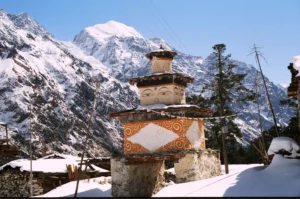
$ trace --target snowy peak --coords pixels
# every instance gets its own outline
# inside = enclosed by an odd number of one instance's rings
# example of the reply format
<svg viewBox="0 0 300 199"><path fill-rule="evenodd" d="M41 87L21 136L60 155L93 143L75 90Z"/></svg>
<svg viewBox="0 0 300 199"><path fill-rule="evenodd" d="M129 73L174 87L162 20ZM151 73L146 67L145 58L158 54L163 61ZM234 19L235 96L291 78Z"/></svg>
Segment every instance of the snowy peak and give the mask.
<svg viewBox="0 0 300 199"><path fill-rule="evenodd" d="M85 31L89 33L90 35L99 40L104 40L112 36L123 37L134 37L143 38L140 33L137 32L134 28L130 27L118 22L112 20L104 24L98 24L91 27L86 28Z"/></svg>
<svg viewBox="0 0 300 199"><path fill-rule="evenodd" d="M39 25L39 23L32 18L29 14L25 13L21 13L17 15L9 14L7 14L7 15L12 22L13 22L15 26L21 29L26 30L34 34L39 35L46 35L44 34L50 35L47 31L43 26Z"/></svg>
<svg viewBox="0 0 300 199"><path fill-rule="evenodd" d="M0 12L0 121L8 124L10 144L19 145L22 152L28 154L27 144L28 139L29 111L28 106L31 101L33 105L31 113L33 119L31 122L34 156L39 156L43 153L55 151L65 153L77 154L83 147L82 141L85 135L86 123L90 120L87 116L90 111L93 100L97 99L94 118L91 123L93 132L93 139L89 139L88 153L93 156L108 155L112 149L116 150L121 148L121 135L114 127L108 116L109 112L118 112L127 108L132 109L136 106L138 99L136 93L129 85L120 82L108 74L107 67L93 57L85 55L80 49L70 42L61 42L52 37L48 32L26 13L22 13L18 15L8 14L1 10ZM101 79L101 91L95 97L95 81Z"/></svg>

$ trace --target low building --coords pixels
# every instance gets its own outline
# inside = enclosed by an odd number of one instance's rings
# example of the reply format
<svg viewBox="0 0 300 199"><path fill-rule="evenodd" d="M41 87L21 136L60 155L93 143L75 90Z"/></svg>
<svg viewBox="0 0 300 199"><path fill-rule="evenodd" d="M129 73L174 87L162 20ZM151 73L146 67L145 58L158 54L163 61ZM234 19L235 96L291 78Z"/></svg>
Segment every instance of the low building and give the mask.
<svg viewBox="0 0 300 199"><path fill-rule="evenodd" d="M75 168L80 162L80 158L69 155L57 154L52 154L36 160L32 160L32 169L33 179L32 183L33 191L33 196L44 194L57 187L75 179L70 179L70 173L66 167L71 167ZM30 161L27 159L19 159L10 162L0 167L0 197L28 197L30 194L29 190L30 190L29 178L30 174ZM84 179L110 175L109 171L98 167L90 163L86 170L85 175L82 175L82 179Z"/></svg>

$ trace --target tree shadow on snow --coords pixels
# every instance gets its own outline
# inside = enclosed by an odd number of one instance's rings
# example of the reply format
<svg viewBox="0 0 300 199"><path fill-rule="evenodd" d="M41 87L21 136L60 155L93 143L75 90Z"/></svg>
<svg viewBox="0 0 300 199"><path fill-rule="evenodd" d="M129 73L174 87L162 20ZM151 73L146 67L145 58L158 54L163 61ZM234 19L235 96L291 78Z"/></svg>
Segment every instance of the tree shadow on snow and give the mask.
<svg viewBox="0 0 300 199"><path fill-rule="evenodd" d="M257 166L259 167L250 168L242 172L237 176L237 180L236 184L229 188L228 188L224 194L224 197L241 197L262 196L266 196L266 188L265 183L267 183L265 175L260 175L264 173L262 171L268 166Z"/></svg>

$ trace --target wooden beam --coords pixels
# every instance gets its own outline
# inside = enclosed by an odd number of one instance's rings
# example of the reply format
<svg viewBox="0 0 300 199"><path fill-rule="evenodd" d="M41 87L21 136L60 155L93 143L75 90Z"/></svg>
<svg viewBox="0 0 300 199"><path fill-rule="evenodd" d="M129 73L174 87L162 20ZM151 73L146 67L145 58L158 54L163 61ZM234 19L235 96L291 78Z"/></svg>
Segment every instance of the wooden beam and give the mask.
<svg viewBox="0 0 300 199"><path fill-rule="evenodd" d="M177 162L178 162L178 160L186 156L184 155L186 154L174 154L172 155L166 155L142 156L137 156L127 157L126 160L125 164L128 165L135 164L152 163L156 163L165 160L173 160Z"/></svg>
<svg viewBox="0 0 300 199"><path fill-rule="evenodd" d="M20 153L21 152L11 151L0 151L0 156L10 157L19 155Z"/></svg>

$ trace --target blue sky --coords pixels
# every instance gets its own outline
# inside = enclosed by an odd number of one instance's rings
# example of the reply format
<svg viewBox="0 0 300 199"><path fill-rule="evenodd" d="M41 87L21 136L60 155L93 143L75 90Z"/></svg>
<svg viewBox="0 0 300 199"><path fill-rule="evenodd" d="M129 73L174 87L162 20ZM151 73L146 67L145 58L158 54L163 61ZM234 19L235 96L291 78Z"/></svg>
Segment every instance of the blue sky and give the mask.
<svg viewBox="0 0 300 199"><path fill-rule="evenodd" d="M133 27L146 38L157 37L162 38L182 52L205 57L212 52L212 46L218 43L224 43L227 47L227 53L231 53L233 58L256 66L254 56L248 56L254 43L262 47L262 51L269 64L262 62L264 73L274 82L280 84L290 84L290 74L287 67L293 57L300 54L300 0L290 0L286 1L280 0L191 0L25 0L0 0L0 7L9 13L16 14L27 12L59 40L69 41L84 28L111 20L117 21Z"/></svg>

